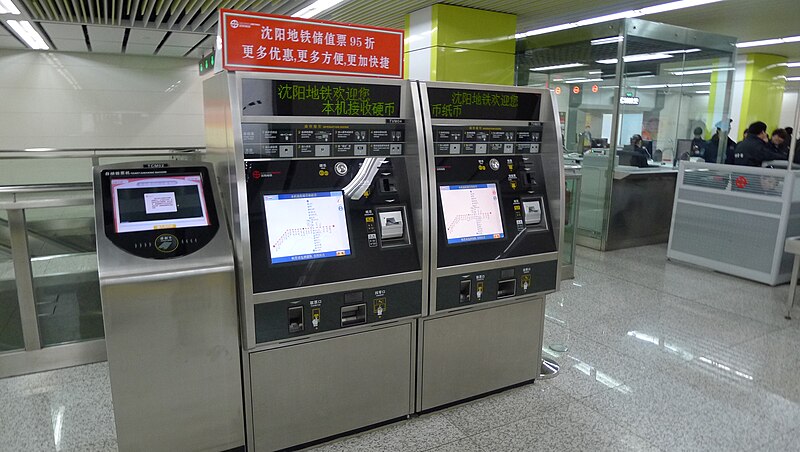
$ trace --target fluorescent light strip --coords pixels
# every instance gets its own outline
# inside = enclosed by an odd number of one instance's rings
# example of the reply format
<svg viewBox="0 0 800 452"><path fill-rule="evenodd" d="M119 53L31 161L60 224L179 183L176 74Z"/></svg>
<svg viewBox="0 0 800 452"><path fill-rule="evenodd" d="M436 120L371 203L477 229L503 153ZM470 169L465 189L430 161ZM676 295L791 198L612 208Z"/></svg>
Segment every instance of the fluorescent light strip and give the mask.
<svg viewBox="0 0 800 452"><path fill-rule="evenodd" d="M695 91L696 94L710 94L710 91Z"/></svg>
<svg viewBox="0 0 800 452"><path fill-rule="evenodd" d="M700 52L702 50L698 48L690 48L692 49L681 50L677 50L660 52L660 53L669 54L684 54Z"/></svg>
<svg viewBox="0 0 800 452"><path fill-rule="evenodd" d="M28 21L7 20L6 22L12 29L31 49L40 50L48 50L49 47L41 36Z"/></svg>
<svg viewBox="0 0 800 452"><path fill-rule="evenodd" d="M588 74L593 75L598 75L602 74L602 72L601 70L598 70L594 71L589 71Z"/></svg>
<svg viewBox="0 0 800 452"><path fill-rule="evenodd" d="M315 2L291 15L292 17L305 18L311 18L335 6L344 0L317 0Z"/></svg>
<svg viewBox="0 0 800 452"><path fill-rule="evenodd" d="M734 68L720 68L716 69L707 69L697 70L679 71L671 72L672 75L680 76L693 75L706 74L710 74L713 72L717 72L734 71Z"/></svg>
<svg viewBox="0 0 800 452"><path fill-rule="evenodd" d="M580 63L570 63L568 64L557 65L551 66L546 66L542 67L530 68L530 71L546 71L571 68L586 66L586 64Z"/></svg>
<svg viewBox="0 0 800 452"><path fill-rule="evenodd" d="M744 48L765 46L788 43L796 42L800 42L800 36L792 36L790 37L777 38L762 40L745 42L741 42L736 44L737 48Z"/></svg>
<svg viewBox="0 0 800 452"><path fill-rule="evenodd" d="M800 81L800 76L796 77L788 77L787 76L786 81L790 81L792 82L796 81Z"/></svg>
<svg viewBox="0 0 800 452"><path fill-rule="evenodd" d="M564 83L570 84L571 83L577 83L596 82L600 82L604 80L600 78L596 78L590 79L582 78L580 79L564 80Z"/></svg>
<svg viewBox="0 0 800 452"><path fill-rule="evenodd" d="M658 89L667 88L688 87L705 86L709 86L712 84L709 82L699 82L695 83L670 84L641 85L639 86L635 86L632 88L639 89Z"/></svg>
<svg viewBox="0 0 800 452"><path fill-rule="evenodd" d="M20 10L16 6L11 0L0 0L0 14L5 14L20 15Z"/></svg>
<svg viewBox="0 0 800 452"><path fill-rule="evenodd" d="M591 45L602 45L606 44L617 43L623 41L623 36L613 36L611 37L592 40L590 42Z"/></svg>
<svg viewBox="0 0 800 452"><path fill-rule="evenodd" d="M792 62L790 63L786 63L786 66L790 68L795 68L800 67L800 62Z"/></svg>
<svg viewBox="0 0 800 452"><path fill-rule="evenodd" d="M640 54L630 55L624 56L623 60L625 63L634 62L654 60L663 59L667 59L672 58L672 56L664 53L652 53L650 54ZM609 59L599 60L595 61L600 64L617 64L618 60L617 58Z"/></svg>
<svg viewBox="0 0 800 452"><path fill-rule="evenodd" d="M687 8L720 2L724 0L681 0L662 4L635 10L629 10L617 13L585 19L573 22L532 30L517 34L514 36L518 39L530 36L545 34L568 29L574 28L621 19L636 17Z"/></svg>

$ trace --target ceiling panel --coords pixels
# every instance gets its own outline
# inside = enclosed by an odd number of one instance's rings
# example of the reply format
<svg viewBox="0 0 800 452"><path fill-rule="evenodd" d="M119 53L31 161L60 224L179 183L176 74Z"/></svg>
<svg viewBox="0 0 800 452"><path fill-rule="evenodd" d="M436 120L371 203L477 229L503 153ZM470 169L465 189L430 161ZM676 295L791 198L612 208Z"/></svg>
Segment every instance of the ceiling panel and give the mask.
<svg viewBox="0 0 800 452"><path fill-rule="evenodd" d="M125 31L125 28L121 27L106 27L88 26L87 30L93 49L94 47L94 42L99 41L109 41L122 43Z"/></svg>
<svg viewBox="0 0 800 452"><path fill-rule="evenodd" d="M153 51L156 45L160 44L167 32L166 31L143 29L134 28L130 31L127 43L128 47L132 44L145 44L154 46Z"/></svg>
<svg viewBox="0 0 800 452"><path fill-rule="evenodd" d="M172 46L164 45L159 49L158 56L164 56L181 57L191 50L191 47Z"/></svg>
<svg viewBox="0 0 800 452"><path fill-rule="evenodd" d="M52 38L63 38L77 40L85 40L83 30L81 25L57 23L41 23L42 26L47 34Z"/></svg>
<svg viewBox="0 0 800 452"><path fill-rule="evenodd" d="M83 40L81 25L87 25L93 51L109 51L119 53L125 27L131 30L128 42L133 52L147 53L148 45L159 44L167 32L171 32L164 46L192 49L204 36L210 36L215 32L219 7L288 15L310 4L313 0L15 0L33 21L39 21L49 36L56 42L61 39ZM718 3L648 16L642 18L737 37L742 41L800 34L800 11L795 0L768 0L761 2L749 0L725 0ZM669 0L522 0L447 0L447 4L516 14L518 32L664 3ZM435 4L438 0L346 0L316 18L396 28L402 28L407 13ZM788 45L749 49L744 52L759 51L782 54L800 58L800 43ZM158 54L175 53L180 49L172 49Z"/></svg>
<svg viewBox="0 0 800 452"><path fill-rule="evenodd" d="M9 35L0 35L0 48L9 49L14 49L27 48L22 43L13 36Z"/></svg>
<svg viewBox="0 0 800 452"><path fill-rule="evenodd" d="M173 46L186 47L190 48L195 46L199 42L207 37L207 34L189 33L184 33L172 32L167 39L165 45Z"/></svg>
<svg viewBox="0 0 800 452"><path fill-rule="evenodd" d="M126 44L125 54L138 55L153 55L157 47L157 44L142 44L130 43L130 41Z"/></svg>
<svg viewBox="0 0 800 452"><path fill-rule="evenodd" d="M85 39L83 37L80 39L72 39L54 38L52 39L53 43L58 50L61 51L86 52L87 48Z"/></svg>
<svg viewBox="0 0 800 452"><path fill-rule="evenodd" d="M121 53L122 45L121 41L117 42L107 41L91 41L90 44L91 44L92 52L101 53Z"/></svg>

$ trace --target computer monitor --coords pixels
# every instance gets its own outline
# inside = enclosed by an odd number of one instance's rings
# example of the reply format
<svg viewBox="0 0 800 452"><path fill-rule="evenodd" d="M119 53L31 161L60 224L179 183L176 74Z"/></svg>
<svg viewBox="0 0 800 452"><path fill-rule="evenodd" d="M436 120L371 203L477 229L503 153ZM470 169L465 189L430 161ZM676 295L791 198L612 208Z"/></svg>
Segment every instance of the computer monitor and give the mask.
<svg viewBox="0 0 800 452"><path fill-rule="evenodd" d="M618 164L622 166L630 166L637 167L641 168L648 167L647 157L639 152L633 151L633 145L625 145L622 151L617 151L618 159L619 157Z"/></svg>
<svg viewBox="0 0 800 452"><path fill-rule="evenodd" d="M592 141L592 148L607 148L608 146L608 139L606 138L593 138Z"/></svg>

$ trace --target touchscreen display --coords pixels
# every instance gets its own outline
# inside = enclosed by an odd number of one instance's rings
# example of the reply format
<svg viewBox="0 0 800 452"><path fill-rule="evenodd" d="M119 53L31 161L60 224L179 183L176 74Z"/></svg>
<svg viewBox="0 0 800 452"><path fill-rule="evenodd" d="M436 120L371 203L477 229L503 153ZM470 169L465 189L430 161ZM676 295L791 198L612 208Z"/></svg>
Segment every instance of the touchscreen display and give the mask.
<svg viewBox="0 0 800 452"><path fill-rule="evenodd" d="M111 179L111 184L116 233L122 233L151 230L208 226L210 224L203 189L202 177L198 174L194 175L165 176L141 178L129 177Z"/></svg>
<svg viewBox="0 0 800 452"><path fill-rule="evenodd" d="M264 203L270 250L271 262L273 264L351 255L343 195L343 191L264 195Z"/></svg>
<svg viewBox="0 0 800 452"><path fill-rule="evenodd" d="M498 239L504 238L504 233L496 185L492 183L484 184L456 185L444 185L439 187L441 203L442 207L448 244L452 244L476 241Z"/></svg>

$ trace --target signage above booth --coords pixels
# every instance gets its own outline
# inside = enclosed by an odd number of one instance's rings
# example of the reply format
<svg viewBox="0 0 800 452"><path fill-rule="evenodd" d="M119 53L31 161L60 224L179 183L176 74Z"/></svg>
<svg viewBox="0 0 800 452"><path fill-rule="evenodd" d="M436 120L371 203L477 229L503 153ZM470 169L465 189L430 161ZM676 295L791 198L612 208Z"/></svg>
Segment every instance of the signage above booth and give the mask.
<svg viewBox="0 0 800 452"><path fill-rule="evenodd" d="M221 9L223 67L228 70L258 71L360 76L388 78L403 78L403 54L404 34L402 30L339 23L324 21Z"/></svg>

